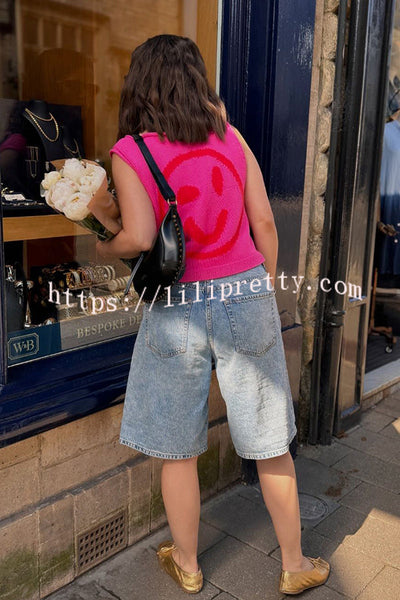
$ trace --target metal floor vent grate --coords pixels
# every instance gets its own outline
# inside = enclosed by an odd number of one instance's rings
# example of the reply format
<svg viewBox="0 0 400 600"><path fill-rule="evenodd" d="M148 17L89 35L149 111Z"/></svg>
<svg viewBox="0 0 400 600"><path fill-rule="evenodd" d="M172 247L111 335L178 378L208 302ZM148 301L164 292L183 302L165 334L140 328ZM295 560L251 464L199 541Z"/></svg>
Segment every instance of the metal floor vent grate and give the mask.
<svg viewBox="0 0 400 600"><path fill-rule="evenodd" d="M113 516L94 528L78 536L77 543L77 573L79 574L91 568L117 552L127 545L126 516L126 511L124 510Z"/></svg>

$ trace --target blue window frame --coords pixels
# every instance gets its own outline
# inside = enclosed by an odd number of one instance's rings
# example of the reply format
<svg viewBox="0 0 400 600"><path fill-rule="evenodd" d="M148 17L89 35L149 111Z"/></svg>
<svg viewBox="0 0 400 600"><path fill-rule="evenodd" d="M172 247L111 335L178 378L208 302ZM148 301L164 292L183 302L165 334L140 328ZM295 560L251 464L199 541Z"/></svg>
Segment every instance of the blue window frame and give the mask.
<svg viewBox="0 0 400 600"><path fill-rule="evenodd" d="M221 83L221 95L225 101L232 121L243 133L261 164L281 238L290 238L291 244L281 244L279 264L288 275L297 273L310 90L315 0L272 0L268 2L252 2L248 0L232 0L223 3ZM121 401L125 388L135 336L123 337L9 367L7 363L7 339L4 310L0 310L0 447L48 429L105 408ZM5 307L4 270L5 266L3 241L1 237L0 268L1 274L0 307ZM289 316L284 328L296 327L290 316L294 314L294 297L280 303L283 309Z"/></svg>

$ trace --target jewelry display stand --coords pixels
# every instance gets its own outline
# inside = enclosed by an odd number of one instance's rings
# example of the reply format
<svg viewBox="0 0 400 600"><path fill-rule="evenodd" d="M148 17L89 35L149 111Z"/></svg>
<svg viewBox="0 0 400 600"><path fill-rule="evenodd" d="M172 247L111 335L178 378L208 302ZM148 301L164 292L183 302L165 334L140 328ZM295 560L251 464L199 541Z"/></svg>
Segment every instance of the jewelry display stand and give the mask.
<svg viewBox="0 0 400 600"><path fill-rule="evenodd" d="M26 139L27 143L26 174L32 196L35 200L40 200L40 184L46 172L50 170L50 161L55 159L64 157L64 149L60 135L60 128L58 123L54 116L50 111L47 103L41 100L31 100L27 105L23 113L24 122L23 127L23 134Z"/></svg>
<svg viewBox="0 0 400 600"><path fill-rule="evenodd" d="M63 321L106 312L109 307L107 303L112 298L117 310L131 307L138 295L134 292L126 297L123 292L130 275L123 275L123 266L118 264L117 269L111 264L107 265L68 263L53 265L46 265L42 267L36 267L31 270L32 288L30 295L31 327L48 324L47 320L51 317L55 321ZM53 296L62 299L58 304L54 304L49 298L50 282ZM68 303L65 294L68 289Z"/></svg>
<svg viewBox="0 0 400 600"><path fill-rule="evenodd" d="M50 162L62 158L84 158L85 154L82 141L82 129L81 107L64 105L48 104L42 100L31 100L27 102L0 99L0 166L2 183L1 196L4 216L14 217L38 214L53 214L52 208L46 205L40 194L40 184L46 172L52 169Z"/></svg>
<svg viewBox="0 0 400 600"><path fill-rule="evenodd" d="M64 149L60 135L60 128L58 123L54 116L50 111L46 102L41 100L31 100L26 107L23 115L32 128L27 129L28 134L35 143L40 142L43 148L46 161L49 161L64 157Z"/></svg>

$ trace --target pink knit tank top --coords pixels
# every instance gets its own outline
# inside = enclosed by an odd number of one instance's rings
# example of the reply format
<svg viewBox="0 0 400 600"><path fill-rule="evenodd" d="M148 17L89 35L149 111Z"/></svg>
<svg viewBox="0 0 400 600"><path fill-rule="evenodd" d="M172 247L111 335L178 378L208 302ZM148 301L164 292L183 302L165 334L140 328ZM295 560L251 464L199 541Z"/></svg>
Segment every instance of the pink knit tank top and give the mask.
<svg viewBox="0 0 400 600"><path fill-rule="evenodd" d="M151 132L143 134L145 142L177 198L177 208L183 224L186 248L186 269L181 281L185 282L211 279L232 275L252 268L264 262L264 257L255 247L250 231L249 224L244 205L244 190L246 178L246 160L241 144L231 126L228 124L224 142L212 133L206 143L186 144L179 142L170 143L166 137L162 142L156 133ZM115 152L129 165L134 169L145 188L152 202L158 228L169 207L160 193L153 177L139 149L131 136L124 136L111 148L110 154Z"/></svg>

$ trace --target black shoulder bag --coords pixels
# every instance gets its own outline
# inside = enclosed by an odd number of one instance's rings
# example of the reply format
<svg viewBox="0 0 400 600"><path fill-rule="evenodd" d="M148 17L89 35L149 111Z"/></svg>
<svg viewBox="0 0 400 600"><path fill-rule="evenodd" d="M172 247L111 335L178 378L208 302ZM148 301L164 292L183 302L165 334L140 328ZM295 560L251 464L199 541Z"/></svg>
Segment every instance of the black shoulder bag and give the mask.
<svg viewBox="0 0 400 600"><path fill-rule="evenodd" d="M162 222L152 248L148 251L142 252L134 266L124 293L126 296L132 283L136 291L144 302L154 302L166 297L168 287L173 285L183 276L185 268L185 243L182 223L177 210L176 196L165 179L153 158L142 137L138 134L134 134L133 137L144 157L148 165L162 195L168 204L169 208Z"/></svg>

